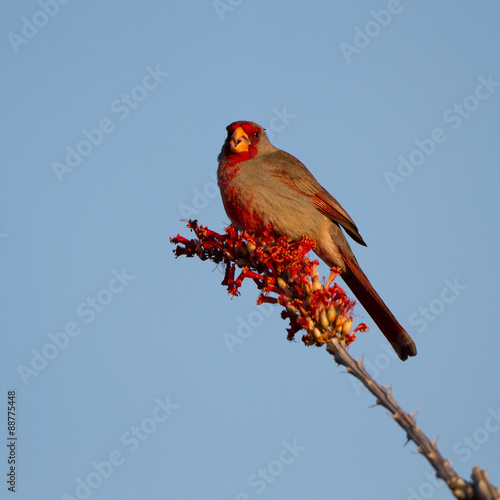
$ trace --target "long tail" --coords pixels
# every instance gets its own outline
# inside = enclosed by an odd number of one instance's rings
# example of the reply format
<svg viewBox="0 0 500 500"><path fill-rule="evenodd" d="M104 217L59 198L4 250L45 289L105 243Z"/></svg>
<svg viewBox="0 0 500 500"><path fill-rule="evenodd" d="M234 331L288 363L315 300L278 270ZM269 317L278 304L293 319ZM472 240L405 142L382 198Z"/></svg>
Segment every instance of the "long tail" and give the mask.
<svg viewBox="0 0 500 500"><path fill-rule="evenodd" d="M347 267L346 271L342 272L341 276L345 282L388 340L401 360L405 360L410 356L415 356L417 352L415 344L403 327L399 323L382 300L358 265L342 252Z"/></svg>

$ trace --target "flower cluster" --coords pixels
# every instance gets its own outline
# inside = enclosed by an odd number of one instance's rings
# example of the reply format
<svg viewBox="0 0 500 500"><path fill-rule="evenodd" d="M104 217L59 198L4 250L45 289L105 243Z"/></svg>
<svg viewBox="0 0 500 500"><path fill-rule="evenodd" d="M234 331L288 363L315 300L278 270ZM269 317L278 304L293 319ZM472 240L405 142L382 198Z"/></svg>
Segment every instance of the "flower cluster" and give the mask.
<svg viewBox="0 0 500 500"><path fill-rule="evenodd" d="M297 243L276 234L270 225L259 236L253 236L244 231L238 233L233 226L229 226L222 235L198 224L196 220L188 220L187 225L195 234L197 239L188 239L179 235L169 240L177 246L174 252L176 256L184 255L188 257L198 256L202 260L209 260L225 266L225 274L222 283L233 296L240 294L239 289L245 278L253 279L261 293L256 303L278 303L284 307L282 318L290 320L287 340L293 340L296 332L303 329L307 332L301 338L306 345L321 345L336 337L347 346L355 340L357 331L367 331L366 325L361 324L353 330L353 319L351 314L355 303L349 299L343 290L336 284L322 284L317 271L318 261L308 259L307 254L315 248L315 241L304 235ZM241 269L237 276L237 268Z"/></svg>

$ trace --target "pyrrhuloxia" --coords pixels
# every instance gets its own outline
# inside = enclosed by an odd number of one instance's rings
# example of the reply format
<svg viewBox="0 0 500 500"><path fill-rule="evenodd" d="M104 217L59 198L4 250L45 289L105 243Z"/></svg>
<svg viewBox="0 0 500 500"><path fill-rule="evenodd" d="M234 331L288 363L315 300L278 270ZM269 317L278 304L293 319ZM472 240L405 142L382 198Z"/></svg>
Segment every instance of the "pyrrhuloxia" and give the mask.
<svg viewBox="0 0 500 500"><path fill-rule="evenodd" d="M329 266L341 268L341 276L388 340L401 359L416 355L416 347L410 336L398 322L377 293L361 269L342 231L341 226L356 242L366 246L351 218L335 199L320 185L306 167L293 156L273 146L267 137L263 128L253 122L237 121L227 127L228 134L219 156L218 181L225 210L232 223L238 228L257 235L271 222L278 233L297 241L305 234L316 240L316 254Z"/></svg>

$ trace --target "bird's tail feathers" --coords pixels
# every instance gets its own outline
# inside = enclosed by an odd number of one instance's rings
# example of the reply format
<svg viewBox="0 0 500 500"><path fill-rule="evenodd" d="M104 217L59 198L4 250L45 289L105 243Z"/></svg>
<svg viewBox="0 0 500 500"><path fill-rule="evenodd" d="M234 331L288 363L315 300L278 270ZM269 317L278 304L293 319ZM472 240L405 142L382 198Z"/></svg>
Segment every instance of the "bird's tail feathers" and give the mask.
<svg viewBox="0 0 500 500"><path fill-rule="evenodd" d="M382 300L356 262L342 252L343 259L346 264L346 270L342 272L341 276L345 282L388 340L398 355L400 359L404 361L410 356L415 356L417 352L414 342L405 330L399 323Z"/></svg>

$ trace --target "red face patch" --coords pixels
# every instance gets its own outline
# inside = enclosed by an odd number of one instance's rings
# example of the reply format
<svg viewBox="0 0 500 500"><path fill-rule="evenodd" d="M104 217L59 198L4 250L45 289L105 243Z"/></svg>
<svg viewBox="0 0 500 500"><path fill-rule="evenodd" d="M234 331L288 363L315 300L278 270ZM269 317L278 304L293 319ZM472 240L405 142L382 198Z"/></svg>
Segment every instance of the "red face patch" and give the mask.
<svg viewBox="0 0 500 500"><path fill-rule="evenodd" d="M228 134L225 143L225 158L228 163L238 163L255 157L258 152L258 144L263 131L263 129L259 126L250 122L243 121L233 122L233 123L226 127ZM241 127L247 135L250 142L248 150L239 153L231 151L230 146L231 138L235 130L240 127Z"/></svg>

